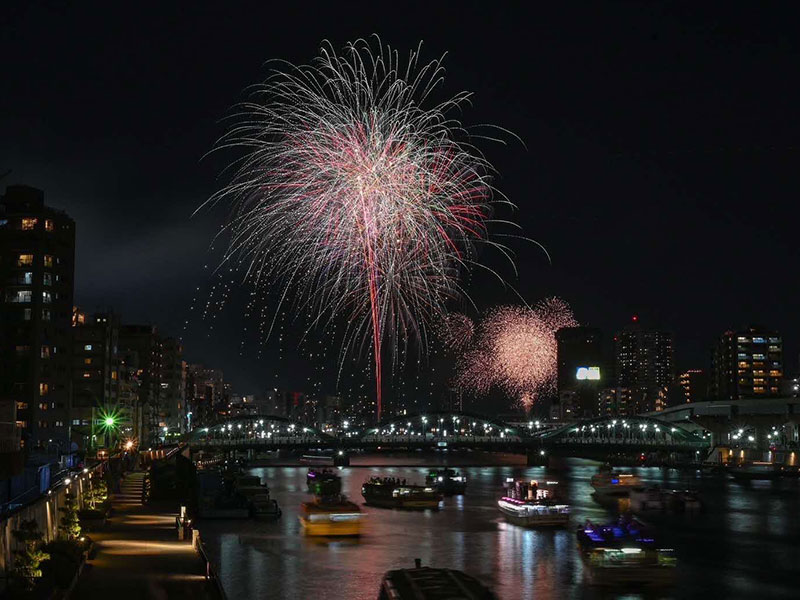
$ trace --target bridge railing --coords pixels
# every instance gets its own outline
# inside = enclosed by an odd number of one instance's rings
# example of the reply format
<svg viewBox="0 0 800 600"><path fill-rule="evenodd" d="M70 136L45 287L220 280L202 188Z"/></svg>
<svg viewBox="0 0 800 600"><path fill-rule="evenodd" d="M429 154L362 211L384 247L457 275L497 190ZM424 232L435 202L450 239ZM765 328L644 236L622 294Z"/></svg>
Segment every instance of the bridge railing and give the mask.
<svg viewBox="0 0 800 600"><path fill-rule="evenodd" d="M263 438L255 436L251 437L219 438L198 438L189 442L190 446L197 447L218 447L223 446L227 447L245 445L254 446L271 446L294 445L302 446L311 444L326 443L327 441L315 436L272 436Z"/></svg>

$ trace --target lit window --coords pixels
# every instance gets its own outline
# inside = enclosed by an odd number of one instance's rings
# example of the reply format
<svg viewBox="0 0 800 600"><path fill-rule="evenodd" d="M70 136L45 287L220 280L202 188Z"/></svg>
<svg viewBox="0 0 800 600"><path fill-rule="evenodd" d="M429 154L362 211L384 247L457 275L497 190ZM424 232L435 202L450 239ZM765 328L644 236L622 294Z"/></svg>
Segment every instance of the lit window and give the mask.
<svg viewBox="0 0 800 600"><path fill-rule="evenodd" d="M6 301L14 303L30 303L32 300L32 290L21 290L13 291L9 290L6 294Z"/></svg>
<svg viewBox="0 0 800 600"><path fill-rule="evenodd" d="M45 402L39 404L39 409L43 411L49 410L48 409L48 404Z"/></svg>
<svg viewBox="0 0 800 600"><path fill-rule="evenodd" d="M23 218L21 221L22 230L33 230L38 220L37 218Z"/></svg>
<svg viewBox="0 0 800 600"><path fill-rule="evenodd" d="M53 231L54 229L54 224L52 220L46 218L45 223L45 227L46 231Z"/></svg>
<svg viewBox="0 0 800 600"><path fill-rule="evenodd" d="M45 291L42 294L43 302L46 303L51 303L52 301L52 296L51 292Z"/></svg>
<svg viewBox="0 0 800 600"><path fill-rule="evenodd" d="M91 351L93 347L91 344L87 344L84 346L84 350L87 351Z"/></svg>
<svg viewBox="0 0 800 600"><path fill-rule="evenodd" d="M50 309L42 309L42 320L46 321L50 321L51 319L51 313Z"/></svg>
<svg viewBox="0 0 800 600"><path fill-rule="evenodd" d="M766 341L764 338L760 337L754 337L752 341L754 342L752 343L766 343Z"/></svg>
<svg viewBox="0 0 800 600"><path fill-rule="evenodd" d="M30 285L33 283L33 272L25 272L19 274L18 280L19 284Z"/></svg>
<svg viewBox="0 0 800 600"><path fill-rule="evenodd" d="M87 379L91 377L91 373L89 372L84 372L83 374L83 378L87 378Z"/></svg>
<svg viewBox="0 0 800 600"><path fill-rule="evenodd" d="M50 346L46 346L42 345L40 351L40 357L43 359L49 359L50 357Z"/></svg>
<svg viewBox="0 0 800 600"><path fill-rule="evenodd" d="M16 404L17 410L25 410L28 408L28 404L26 402L22 401L17 401Z"/></svg>
<svg viewBox="0 0 800 600"><path fill-rule="evenodd" d="M39 392L40 396L48 395L49 391L49 384L47 383L40 383L39 386Z"/></svg>
<svg viewBox="0 0 800 600"><path fill-rule="evenodd" d="M23 356L28 354L30 350L30 346L24 345L18 345L15 349L17 355L19 356Z"/></svg>
<svg viewBox="0 0 800 600"><path fill-rule="evenodd" d="M85 358L84 360L84 364L87 365L91 365L92 363L92 359L90 358Z"/></svg>
<svg viewBox="0 0 800 600"><path fill-rule="evenodd" d="M46 286L51 286L52 284L52 275L49 273L45 272L43 275L43 284Z"/></svg>
<svg viewBox="0 0 800 600"><path fill-rule="evenodd" d="M24 320L29 321L31 320L32 316L32 309L28 308L24 308Z"/></svg>
<svg viewBox="0 0 800 600"><path fill-rule="evenodd" d="M117 372L115 369L111 374L111 379L113 380L117 380L118 376Z"/></svg>
<svg viewBox="0 0 800 600"><path fill-rule="evenodd" d="M43 259L44 265L44 266L48 268L52 268L53 266L53 257L50 255L44 255Z"/></svg>
<svg viewBox="0 0 800 600"><path fill-rule="evenodd" d="M64 422L60 420L56 420L54 423L55 426L58 427L62 427L64 426Z"/></svg>
<svg viewBox="0 0 800 600"><path fill-rule="evenodd" d="M17 266L29 266L33 265L34 258L33 254L19 254L17 261Z"/></svg>
<svg viewBox="0 0 800 600"><path fill-rule="evenodd" d="M79 419L73 419L72 421L72 425L74 426L78 426L81 424L81 420Z"/></svg>

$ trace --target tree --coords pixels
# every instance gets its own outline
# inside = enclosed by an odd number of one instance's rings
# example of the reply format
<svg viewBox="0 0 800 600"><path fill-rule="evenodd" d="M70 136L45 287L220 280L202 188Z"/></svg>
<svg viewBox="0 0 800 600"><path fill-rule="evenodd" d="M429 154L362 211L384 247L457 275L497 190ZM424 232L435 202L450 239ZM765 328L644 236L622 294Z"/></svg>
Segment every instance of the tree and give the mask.
<svg viewBox="0 0 800 600"><path fill-rule="evenodd" d="M40 566L41 562L50 559L50 555L41 550L42 536L35 519L20 522L20 528L11 532L18 545L22 543L22 549L15 551L14 567L12 573L17 582L26 590L30 590L34 588L37 579L43 575Z"/></svg>
<svg viewBox="0 0 800 600"><path fill-rule="evenodd" d="M60 537L67 540L75 540L80 536L81 530L79 519L77 502L73 494L67 490L63 507L59 508L59 512L63 514L59 524L58 529Z"/></svg>

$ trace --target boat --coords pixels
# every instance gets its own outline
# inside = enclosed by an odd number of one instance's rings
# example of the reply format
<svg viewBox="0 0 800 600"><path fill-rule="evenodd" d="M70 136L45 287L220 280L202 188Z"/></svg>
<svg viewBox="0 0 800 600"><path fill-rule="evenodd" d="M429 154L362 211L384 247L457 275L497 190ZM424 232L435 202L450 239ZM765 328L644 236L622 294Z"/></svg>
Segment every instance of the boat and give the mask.
<svg viewBox="0 0 800 600"><path fill-rule="evenodd" d="M591 484L595 491L600 496L628 496L631 488L642 485L639 479L636 475L628 473L621 473L614 471L601 471L594 475L591 480Z"/></svg>
<svg viewBox="0 0 800 600"><path fill-rule="evenodd" d="M341 493L341 478L335 473L327 469L319 469L309 468L307 475L307 483L308 491L313 494L330 496Z"/></svg>
<svg viewBox="0 0 800 600"><path fill-rule="evenodd" d="M760 461L753 461L727 466L727 473L737 480L771 480L776 479L781 476L781 466L772 462Z"/></svg>
<svg viewBox="0 0 800 600"><path fill-rule="evenodd" d="M442 468L444 469L431 470L426 477L426 485L430 486L446 495L463 495L466 490L467 477L454 470L449 468Z"/></svg>
<svg viewBox="0 0 800 600"><path fill-rule="evenodd" d="M361 534L361 526L363 515L360 508L341 494L341 478L336 474L326 469L319 471L311 468L307 475L307 483L310 492L315 495L315 499L301 504L299 519L305 535L314 536L357 536Z"/></svg>
<svg viewBox="0 0 800 600"><path fill-rule="evenodd" d="M362 495L365 500L366 504L386 508L421 509L437 509L444 495L430 486L410 485L395 478L384 478L372 477L362 485Z"/></svg>
<svg viewBox="0 0 800 600"><path fill-rule="evenodd" d="M414 569L399 569L387 571L383 576L377 600L436 600L447 598L465 600L496 600L496 597L491 590L483 585L474 577L457 570L422 567L418 558Z"/></svg>
<svg viewBox="0 0 800 600"><path fill-rule="evenodd" d="M258 476L240 474L235 477L233 484L233 491L235 495L244 498L247 504L251 517L258 519L275 519L280 517L282 512L278 505L276 500L271 499L268 487L262 483Z"/></svg>
<svg viewBox="0 0 800 600"><path fill-rule="evenodd" d="M630 504L630 508L633 512L652 511L662 511L667 508L667 504L664 491L657 487L649 487L637 486L631 488L629 492Z"/></svg>
<svg viewBox="0 0 800 600"><path fill-rule="evenodd" d="M652 533L641 523L634 518L622 517L617 521L606 525L598 526L589 521L577 530L577 539L581 557L584 565L584 576L591 585L638 585L645 586L670 584L674 581L677 562L672 549L661 547Z"/></svg>
<svg viewBox="0 0 800 600"><path fill-rule="evenodd" d="M541 485L535 480L515 480L511 477L507 482L506 494L498 500L498 507L508 522L525 527L554 526L565 526L569 523L570 506L558 499L557 489L558 481L548 481Z"/></svg>
<svg viewBox="0 0 800 600"><path fill-rule="evenodd" d="M702 510L703 505L698 492L691 490L667 490L664 492L666 499L666 504L668 509L675 512L698 512Z"/></svg>

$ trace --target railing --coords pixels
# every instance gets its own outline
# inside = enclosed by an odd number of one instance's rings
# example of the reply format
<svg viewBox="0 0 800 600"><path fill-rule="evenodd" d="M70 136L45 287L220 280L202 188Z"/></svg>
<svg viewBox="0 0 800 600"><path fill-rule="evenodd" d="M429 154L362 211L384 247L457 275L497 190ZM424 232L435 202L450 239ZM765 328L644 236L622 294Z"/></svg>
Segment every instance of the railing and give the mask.
<svg viewBox="0 0 800 600"><path fill-rule="evenodd" d="M206 578L213 583L217 592L222 600L227 600L227 595L215 570L211 561L208 556L205 546L200 537L200 532L196 529L192 529L192 543L198 554L204 563L206 572Z"/></svg>

